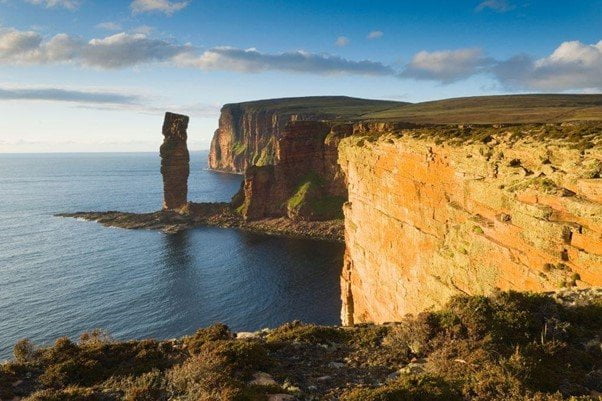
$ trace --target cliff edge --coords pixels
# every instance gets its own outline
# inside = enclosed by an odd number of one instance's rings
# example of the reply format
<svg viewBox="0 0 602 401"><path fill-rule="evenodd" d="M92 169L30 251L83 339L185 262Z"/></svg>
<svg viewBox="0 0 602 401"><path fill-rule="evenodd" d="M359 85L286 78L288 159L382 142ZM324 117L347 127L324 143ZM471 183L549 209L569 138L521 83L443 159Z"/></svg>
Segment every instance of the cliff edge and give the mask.
<svg viewBox="0 0 602 401"><path fill-rule="evenodd" d="M342 140L339 149L339 161L346 176L349 199L345 206L345 235L347 250L342 275L343 323L397 321L407 314L439 307L456 294L488 294L497 289L548 291L563 287L602 286L602 123L576 123L499 126L444 126L402 129L392 124L360 124L354 131L362 133Z"/></svg>
<svg viewBox="0 0 602 401"><path fill-rule="evenodd" d="M319 96L309 97L274 99L228 104L223 106L219 120L219 126L214 135L211 143L209 157L209 168L229 172L244 173L247 168L254 165L261 166L274 164L276 153L276 142L289 122L297 121L344 120L356 119L367 113L383 112L390 108L407 104L402 102L363 99L341 96Z"/></svg>

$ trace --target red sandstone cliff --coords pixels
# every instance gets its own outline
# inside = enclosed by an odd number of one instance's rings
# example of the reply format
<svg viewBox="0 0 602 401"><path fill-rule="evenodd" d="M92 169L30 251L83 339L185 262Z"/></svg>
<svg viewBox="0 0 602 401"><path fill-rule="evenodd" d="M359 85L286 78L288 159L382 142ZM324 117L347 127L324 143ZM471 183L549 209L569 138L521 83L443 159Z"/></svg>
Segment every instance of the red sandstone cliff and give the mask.
<svg viewBox="0 0 602 401"><path fill-rule="evenodd" d="M555 103L545 110L529 96L494 99L508 103L500 115L497 104L491 109L473 107L455 114L444 105L426 105L421 118L414 107L404 107L407 119L371 120L367 113L346 119L359 122L300 121L300 114L289 114L259 106L226 105L211 147L210 167L230 171L246 171L243 189L235 198L236 207L247 221L283 215L296 220L333 219L344 200L346 255L341 278L343 323L395 321L409 314L440 306L455 294L486 294L498 289L547 291L563 287L602 286L602 126L598 123L559 123L564 120L597 119L601 111L596 98L554 96L550 100L568 102L566 107ZM403 121L434 123L432 111L444 110L447 119L470 122L491 119L501 122L518 120L536 124L515 126L417 126ZM576 103L583 101L596 103L585 111ZM312 108L316 120L320 107ZM383 115L396 117L393 109Z"/></svg>
<svg viewBox="0 0 602 401"><path fill-rule="evenodd" d="M312 121L300 121L288 124L275 142L275 155L273 164L262 166L252 166L247 169L243 186L243 194L239 210L246 219L252 220L267 217L287 216L292 219L303 220L325 220L342 217L341 208L347 196L343 175L337 163L339 141L352 133L352 126L348 124L341 124Z"/></svg>
<svg viewBox="0 0 602 401"><path fill-rule="evenodd" d="M249 167L254 165L261 166L270 165L275 162L276 152L276 142L282 135L284 128L291 121L347 120L358 118L362 113L382 111L390 107L401 105L405 103L388 101L361 99L339 96L325 96L321 97L288 98L264 100L223 105L218 126L211 143L209 158L209 167L217 170L242 173Z"/></svg>
<svg viewBox="0 0 602 401"><path fill-rule="evenodd" d="M349 199L344 208L346 253L341 282L343 303L342 318L344 323L396 321L408 314L438 307L455 294L489 294L495 289L545 291L566 287L602 286L602 126L598 124L545 125L503 128L464 128L437 127L403 130L389 124L366 124L355 127L358 135L344 139L339 147L339 160L347 178Z"/></svg>
<svg viewBox="0 0 602 401"><path fill-rule="evenodd" d="M186 211L188 203L187 199L189 170L189 154L187 146L187 129L189 121L189 116L166 112L162 132L164 140L160 148L161 164L161 170L164 186L164 196L163 209L182 212Z"/></svg>

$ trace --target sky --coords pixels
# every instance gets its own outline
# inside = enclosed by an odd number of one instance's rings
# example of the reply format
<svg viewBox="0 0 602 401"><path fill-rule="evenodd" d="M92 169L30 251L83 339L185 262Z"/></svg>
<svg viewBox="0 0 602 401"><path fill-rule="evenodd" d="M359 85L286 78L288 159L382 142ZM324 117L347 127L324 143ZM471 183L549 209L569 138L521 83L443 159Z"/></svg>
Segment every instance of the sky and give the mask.
<svg viewBox="0 0 602 401"><path fill-rule="evenodd" d="M207 149L223 104L265 98L318 95L338 95L415 102L465 96L543 92L566 93L600 93L602 89L602 0L555 1L547 0L315 0L0 0L0 152L156 151L162 139L160 131L165 110L191 115L188 146L194 150Z"/></svg>

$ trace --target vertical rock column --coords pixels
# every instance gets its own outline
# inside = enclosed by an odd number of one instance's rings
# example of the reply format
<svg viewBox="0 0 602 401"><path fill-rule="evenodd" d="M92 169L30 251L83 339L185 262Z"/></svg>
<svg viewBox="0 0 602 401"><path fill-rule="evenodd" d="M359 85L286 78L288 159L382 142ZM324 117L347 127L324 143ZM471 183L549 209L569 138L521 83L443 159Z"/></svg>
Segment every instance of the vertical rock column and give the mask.
<svg viewBox="0 0 602 401"><path fill-rule="evenodd" d="M161 172L163 177L164 191L164 196L163 209L176 211L182 213L187 212L187 182L189 175L189 153L187 147L187 129L189 120L189 116L166 112L162 132L164 137L164 141L160 148L161 164Z"/></svg>

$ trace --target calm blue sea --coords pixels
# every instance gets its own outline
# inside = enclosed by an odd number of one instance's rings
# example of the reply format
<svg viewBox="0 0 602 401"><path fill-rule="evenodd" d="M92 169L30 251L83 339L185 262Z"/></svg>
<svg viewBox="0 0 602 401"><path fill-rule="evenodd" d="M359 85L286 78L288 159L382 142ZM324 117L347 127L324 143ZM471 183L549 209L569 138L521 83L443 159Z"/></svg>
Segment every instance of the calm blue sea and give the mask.
<svg viewBox="0 0 602 401"><path fill-rule="evenodd" d="M280 238L249 234L233 229L199 228L172 235L151 231L136 231L104 227L95 223L55 217L54 213L95 210L152 211L161 208L162 188L158 154L153 153L109 154L38 154L20 155L0 154L0 360L10 357L14 343L21 338L27 337L40 344L46 344L63 335L77 337L81 332L95 328L104 328L117 338L170 338L194 332L197 328L222 321L235 330L255 330L295 319L324 324L339 324L339 278L343 249L341 245L316 241ZM192 152L189 199L200 201L227 201L239 187L241 176L206 171L207 152Z"/></svg>

